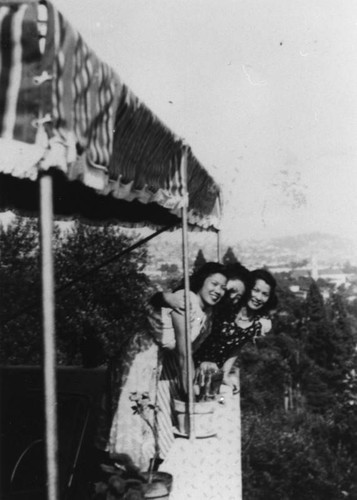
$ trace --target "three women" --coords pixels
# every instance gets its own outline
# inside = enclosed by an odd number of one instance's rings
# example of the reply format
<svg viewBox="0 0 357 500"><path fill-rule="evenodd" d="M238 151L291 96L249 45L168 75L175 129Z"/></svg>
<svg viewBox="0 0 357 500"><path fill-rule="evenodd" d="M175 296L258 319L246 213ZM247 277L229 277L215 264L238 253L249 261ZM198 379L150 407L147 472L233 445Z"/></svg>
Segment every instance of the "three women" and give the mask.
<svg viewBox="0 0 357 500"><path fill-rule="evenodd" d="M235 383L230 374L240 351L247 342L254 342L258 338L265 335L271 330L272 324L268 314L277 306L277 300L275 292L276 282L273 276L264 269L251 271L244 283L246 290L239 303L231 303L230 307L222 303L222 307L216 317L209 340L203 343L200 348L195 354L195 362L200 365L204 362L209 362L212 369L223 369L223 382L235 389Z"/></svg>
<svg viewBox="0 0 357 500"><path fill-rule="evenodd" d="M147 394L151 401L158 403L161 409L158 416L161 459L164 458L173 442L172 417L170 402L173 398L184 399L187 392L187 373L189 364L200 372L223 369L223 382L231 386L234 393L236 382L231 376L231 372L240 350L245 343L266 334L271 328L271 321L268 316L270 310L276 306L275 280L269 272L262 269L250 272L239 264L226 268L218 263L207 263L190 278L190 328L193 359L187 359L185 337L184 290L180 289L173 293L157 296L153 302L155 306L150 317L151 329L134 335L122 359L123 375L118 404L113 420L108 447L110 453L128 453L136 464L143 469L147 468L153 453L154 444L150 430L143 420L132 412L132 393Z"/></svg>

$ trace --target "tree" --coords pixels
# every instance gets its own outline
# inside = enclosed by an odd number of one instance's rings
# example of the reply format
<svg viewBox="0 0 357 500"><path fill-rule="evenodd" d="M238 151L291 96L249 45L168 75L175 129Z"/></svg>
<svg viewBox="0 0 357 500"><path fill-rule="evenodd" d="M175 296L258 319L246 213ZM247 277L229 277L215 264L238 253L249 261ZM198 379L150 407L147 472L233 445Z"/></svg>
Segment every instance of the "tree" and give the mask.
<svg viewBox="0 0 357 500"><path fill-rule="evenodd" d="M339 391L339 399L342 404L350 408L352 404L357 403L357 376L356 371L357 363L356 338L350 320L348 316L346 304L343 299L343 295L339 293L334 293L331 297L327 305L327 309L328 315L334 326L333 339L335 348L334 355L334 363L339 373L338 379Z"/></svg>
<svg viewBox="0 0 357 500"><path fill-rule="evenodd" d="M349 334L350 319L345 313L346 309L342 295L338 292L332 303L325 304L316 284L311 287L305 303L289 291L290 278L278 276L279 307L275 316L273 331L263 339L258 340L255 346L245 346L240 357L242 424L242 446L243 486L244 498L248 500L299 500L303 498L354 498L356 494L355 480L357 457L357 439L355 431L357 423L356 407L357 403L356 375L354 370L345 372L355 354ZM297 395L301 396L302 403L291 405L287 412L283 407L284 379L290 376L293 389L293 403L297 402ZM299 410L303 404L304 412Z"/></svg>
<svg viewBox="0 0 357 500"><path fill-rule="evenodd" d="M224 255L222 261L224 265L226 265L233 264L238 262L238 260L235 255L233 251L232 247L228 247L227 250Z"/></svg>
<svg viewBox="0 0 357 500"><path fill-rule="evenodd" d="M348 322L346 308L342 300L342 296L336 293L331 298L325 305L316 283L312 282L306 301L306 325L309 330L308 341L308 346L311 358L319 365L323 368L330 370L343 369L345 365L350 365L351 355L354 349L355 343L350 326Z"/></svg>
<svg viewBox="0 0 357 500"><path fill-rule="evenodd" d="M0 363L20 363L39 362L42 348L42 339L38 332L41 330L40 301L40 286L41 288L39 261L39 242L37 220L28 218L18 218L1 230L0 278L1 296L0 300L1 314L1 320Z"/></svg>
<svg viewBox="0 0 357 500"><path fill-rule="evenodd" d="M242 462L243 468L243 495L246 500L294 500L311 499L318 500L348 498L352 498L355 480L354 475L354 457L344 447L334 448L329 441L334 429L334 422L319 415L286 413L275 411L268 415L251 415L243 424Z"/></svg>
<svg viewBox="0 0 357 500"><path fill-rule="evenodd" d="M192 273L196 272L199 269L207 262L201 249L199 249L194 262L192 270Z"/></svg>
<svg viewBox="0 0 357 500"><path fill-rule="evenodd" d="M151 289L143 270L146 260L146 247L141 247L78 280L66 289L67 285L102 262L130 246L134 241L114 227L109 225L101 228L75 223L68 233L55 231L55 285L64 290L56 293L56 321L57 361L61 364L84 364L94 366L115 357L126 340L133 332L146 327L146 299ZM2 294L9 299L1 301L2 323L0 356L1 362L35 364L40 363L42 350L39 250L37 225L34 221L18 218L3 232L0 271Z"/></svg>
<svg viewBox="0 0 357 500"><path fill-rule="evenodd" d="M140 247L132 252L126 254L80 280L75 285L59 296L57 308L57 329L61 350L72 364L81 362L84 353L88 354L90 350L104 361L119 354L122 345L133 332L146 328L146 313L145 304L150 288L148 280L142 271L146 262L147 255L145 247ZM73 229L66 237L59 248L56 257L56 275L58 284L64 286L71 279L86 272L107 259L129 247L134 241L118 230L115 226L95 227L76 223Z"/></svg>
<svg viewBox="0 0 357 500"><path fill-rule="evenodd" d="M340 366L346 365L350 365L351 358L351 354L354 350L356 343L348 317L346 305L341 294L339 293L333 293L331 296L327 304L327 313L330 320L334 326L334 341L336 349L335 354L336 360Z"/></svg>
<svg viewBox="0 0 357 500"><path fill-rule="evenodd" d="M306 340L306 351L310 358L320 367L328 370L333 368L334 346L332 339L333 333L333 324L328 320L322 296L316 283L312 280L306 299L306 327L308 332Z"/></svg>

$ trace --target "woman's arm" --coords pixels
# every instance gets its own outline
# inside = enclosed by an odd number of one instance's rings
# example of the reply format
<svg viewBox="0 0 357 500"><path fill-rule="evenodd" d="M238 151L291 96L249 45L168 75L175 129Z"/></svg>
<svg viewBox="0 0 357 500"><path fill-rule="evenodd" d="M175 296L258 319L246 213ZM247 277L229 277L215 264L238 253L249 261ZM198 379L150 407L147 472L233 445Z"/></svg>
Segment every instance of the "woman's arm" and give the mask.
<svg viewBox="0 0 357 500"><path fill-rule="evenodd" d="M259 319L259 321L261 325L261 335L264 336L271 331L272 327L272 323L271 319L266 317L263 317Z"/></svg>
<svg viewBox="0 0 357 500"><path fill-rule="evenodd" d="M180 295L175 293L169 292L156 292L150 300L150 305L155 308L168 307L177 310L181 311L185 309L184 298Z"/></svg>
<svg viewBox="0 0 357 500"><path fill-rule="evenodd" d="M186 393L188 392L187 381L188 364L186 348L185 327L185 315L181 312L174 310L171 314L175 335L176 343L176 349L178 354L178 358L180 369L180 378L182 382L182 385ZM192 358L188 361L191 363L192 372L192 378L194 375L194 366Z"/></svg>
<svg viewBox="0 0 357 500"><path fill-rule="evenodd" d="M231 357L227 359L222 368L223 372L223 383L231 387L235 394L238 390L238 383L239 382L234 379L236 377L232 377L231 372L234 364L237 359L238 355Z"/></svg>

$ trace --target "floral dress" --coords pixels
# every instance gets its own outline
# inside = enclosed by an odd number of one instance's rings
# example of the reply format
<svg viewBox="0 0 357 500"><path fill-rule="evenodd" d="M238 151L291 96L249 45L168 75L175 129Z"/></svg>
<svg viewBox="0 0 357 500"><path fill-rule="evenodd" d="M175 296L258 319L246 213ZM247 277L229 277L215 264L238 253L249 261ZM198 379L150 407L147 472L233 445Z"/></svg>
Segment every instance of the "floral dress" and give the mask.
<svg viewBox="0 0 357 500"><path fill-rule="evenodd" d="M236 313L232 312L226 320L218 316L213 323L212 334L201 345L194 354L195 365L205 361L215 362L221 368L226 361L231 357L237 356L245 344L249 342L254 342L258 338L265 335L271 328L271 320L265 316L258 316L254 317L251 323L244 329L236 323Z"/></svg>

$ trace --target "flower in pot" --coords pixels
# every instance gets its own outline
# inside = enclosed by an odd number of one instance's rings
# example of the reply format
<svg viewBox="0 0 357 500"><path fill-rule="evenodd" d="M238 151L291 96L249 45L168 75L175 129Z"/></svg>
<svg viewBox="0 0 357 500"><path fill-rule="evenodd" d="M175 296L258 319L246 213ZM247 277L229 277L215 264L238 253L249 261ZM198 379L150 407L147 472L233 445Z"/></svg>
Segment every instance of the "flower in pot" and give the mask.
<svg viewBox="0 0 357 500"><path fill-rule="evenodd" d="M157 468L161 461L159 457L160 450L159 445L159 438L158 431L157 416L159 409L158 405L151 402L149 394L146 392L141 393L135 392L130 393L130 400L132 403L132 407L134 414L138 414L148 426L152 432L154 440L154 456L150 462L150 466L148 472L141 473L147 478L147 483L144 487L144 498L169 498L169 494L172 486L172 475L165 472L157 471Z"/></svg>

